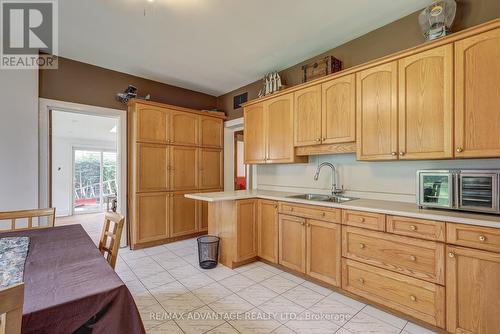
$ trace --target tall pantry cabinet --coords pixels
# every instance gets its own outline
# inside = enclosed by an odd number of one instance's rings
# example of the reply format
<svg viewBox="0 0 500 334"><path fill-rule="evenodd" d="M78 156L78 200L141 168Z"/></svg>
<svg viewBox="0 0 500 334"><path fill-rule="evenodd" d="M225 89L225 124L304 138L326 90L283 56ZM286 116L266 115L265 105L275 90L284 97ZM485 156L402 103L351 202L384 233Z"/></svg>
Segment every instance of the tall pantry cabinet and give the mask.
<svg viewBox="0 0 500 334"><path fill-rule="evenodd" d="M186 193L218 191L223 190L223 122L225 116L218 114L209 114L194 110L142 100L133 100L129 103L128 118L128 199L130 236L131 247L135 249L163 243L207 232L207 216L203 205L193 200L185 198Z"/></svg>

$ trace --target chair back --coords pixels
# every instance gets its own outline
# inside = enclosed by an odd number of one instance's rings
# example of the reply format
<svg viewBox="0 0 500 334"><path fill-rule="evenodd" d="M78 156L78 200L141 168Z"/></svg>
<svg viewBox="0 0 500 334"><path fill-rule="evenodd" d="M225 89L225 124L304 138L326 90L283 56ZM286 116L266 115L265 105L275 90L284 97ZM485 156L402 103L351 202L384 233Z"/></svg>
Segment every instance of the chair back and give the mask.
<svg viewBox="0 0 500 334"><path fill-rule="evenodd" d="M6 288L0 289L0 334L21 334L21 329L24 298L24 283L19 283Z"/></svg>
<svg viewBox="0 0 500 334"><path fill-rule="evenodd" d="M114 212L106 212L105 215L105 219L103 228L99 244L99 251L103 254L113 269L115 268L120 242L122 232L124 223L124 217Z"/></svg>
<svg viewBox="0 0 500 334"><path fill-rule="evenodd" d="M6 230L0 230L1 232L10 231L27 230L43 228L54 227L55 215L55 208L49 208L45 209L39 209L27 210L4 212L0 212L0 223L3 221L10 221L10 227ZM38 219L38 225L36 226L33 225L33 218L41 218L43 217L47 217L47 225L40 226L40 219ZM27 227L19 227L18 223L23 219L27 219Z"/></svg>

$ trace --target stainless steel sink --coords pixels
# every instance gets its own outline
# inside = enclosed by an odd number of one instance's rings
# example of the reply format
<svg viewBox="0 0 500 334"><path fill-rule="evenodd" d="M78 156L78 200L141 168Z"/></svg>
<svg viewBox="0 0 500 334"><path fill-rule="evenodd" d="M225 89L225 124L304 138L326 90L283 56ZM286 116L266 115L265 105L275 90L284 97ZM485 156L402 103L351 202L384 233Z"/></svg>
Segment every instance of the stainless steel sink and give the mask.
<svg viewBox="0 0 500 334"><path fill-rule="evenodd" d="M352 197L340 196L334 196L318 194L300 194L302 195L298 195L288 196L288 198L301 199L313 201L331 202L336 203L341 203L357 199L357 198Z"/></svg>

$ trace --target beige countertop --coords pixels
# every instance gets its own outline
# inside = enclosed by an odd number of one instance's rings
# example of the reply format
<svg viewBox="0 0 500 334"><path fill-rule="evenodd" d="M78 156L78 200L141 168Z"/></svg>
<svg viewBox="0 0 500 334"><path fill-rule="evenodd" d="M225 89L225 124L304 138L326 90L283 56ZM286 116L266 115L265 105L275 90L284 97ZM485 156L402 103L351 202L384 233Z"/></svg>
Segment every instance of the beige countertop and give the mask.
<svg viewBox="0 0 500 334"><path fill-rule="evenodd" d="M424 219L490 227L500 228L500 215L472 213L468 212L446 210L428 209L419 209L416 204L403 202L365 199L358 199L347 202L341 204L337 203L305 200L301 199L289 198L288 196L298 195L296 193L262 190L244 190L240 191L233 191L206 193L185 194L185 197L197 200L211 202L237 200L256 198L320 206L380 213Z"/></svg>

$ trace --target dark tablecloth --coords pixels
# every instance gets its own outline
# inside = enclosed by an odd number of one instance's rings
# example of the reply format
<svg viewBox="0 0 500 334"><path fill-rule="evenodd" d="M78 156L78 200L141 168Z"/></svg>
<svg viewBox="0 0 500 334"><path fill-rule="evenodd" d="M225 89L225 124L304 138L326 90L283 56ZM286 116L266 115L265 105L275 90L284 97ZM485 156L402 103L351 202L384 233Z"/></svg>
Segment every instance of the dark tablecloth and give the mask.
<svg viewBox="0 0 500 334"><path fill-rule="evenodd" d="M30 244L24 272L25 293L22 326L22 333L36 333L65 334L72 333L93 319L92 323L84 333L145 333L136 305L128 289L102 256L91 239L80 225L71 225L39 230L0 233L0 237L13 236L30 236Z"/></svg>

